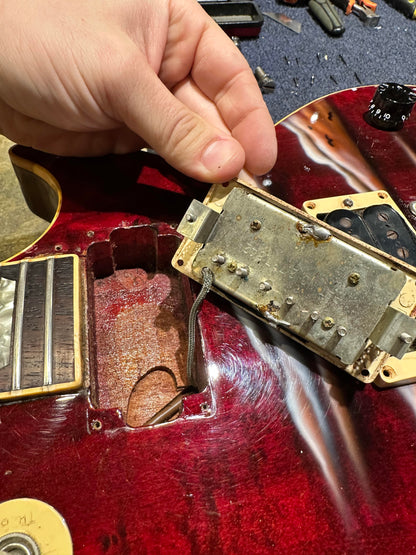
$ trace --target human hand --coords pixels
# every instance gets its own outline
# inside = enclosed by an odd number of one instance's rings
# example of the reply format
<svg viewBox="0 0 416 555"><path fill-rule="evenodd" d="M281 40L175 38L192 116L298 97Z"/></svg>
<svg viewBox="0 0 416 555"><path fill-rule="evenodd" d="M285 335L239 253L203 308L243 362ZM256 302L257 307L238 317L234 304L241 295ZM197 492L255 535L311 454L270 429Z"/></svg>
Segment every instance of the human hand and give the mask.
<svg viewBox="0 0 416 555"><path fill-rule="evenodd" d="M0 131L15 142L56 154L80 156L130 152L149 144L172 165L186 174L205 181L225 181L235 176L243 167L255 174L265 173L273 165L276 155L276 140L273 125L249 66L237 48L194 0L56 0L16 0L1 4L2 33L0 37Z"/></svg>

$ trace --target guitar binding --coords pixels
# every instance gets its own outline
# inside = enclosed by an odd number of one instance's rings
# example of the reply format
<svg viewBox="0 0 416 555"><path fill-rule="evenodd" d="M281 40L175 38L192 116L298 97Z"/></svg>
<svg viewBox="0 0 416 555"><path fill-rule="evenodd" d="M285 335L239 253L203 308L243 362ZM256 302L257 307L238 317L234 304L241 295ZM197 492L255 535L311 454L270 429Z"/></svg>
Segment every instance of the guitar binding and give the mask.
<svg viewBox="0 0 416 555"><path fill-rule="evenodd" d="M80 289L79 258L74 255L57 255L0 264L2 307L0 311L3 320L2 349L2 359L0 365L0 401L12 401L19 398L26 398L40 395L78 390L82 383L80 310Z"/></svg>

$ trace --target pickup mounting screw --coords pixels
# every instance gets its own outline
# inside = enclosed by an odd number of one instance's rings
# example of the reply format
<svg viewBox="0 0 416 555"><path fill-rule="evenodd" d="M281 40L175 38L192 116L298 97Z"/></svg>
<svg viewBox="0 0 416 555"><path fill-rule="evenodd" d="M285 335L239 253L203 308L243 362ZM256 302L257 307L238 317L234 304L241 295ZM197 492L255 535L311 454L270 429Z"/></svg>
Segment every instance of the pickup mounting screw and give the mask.
<svg viewBox="0 0 416 555"><path fill-rule="evenodd" d="M354 286L358 284L360 279L360 274L356 272L354 272L349 275L348 280L349 283Z"/></svg>
<svg viewBox="0 0 416 555"><path fill-rule="evenodd" d="M263 93L270 93L274 91L276 86L275 82L272 77L268 74L259 66L255 69L254 73L260 88Z"/></svg>
<svg viewBox="0 0 416 555"><path fill-rule="evenodd" d="M350 198L346 198L345 200L344 198L343 205L347 207L352 207L354 204L352 199Z"/></svg>
<svg viewBox="0 0 416 555"><path fill-rule="evenodd" d="M100 420L96 419L95 419L91 421L91 428L95 431L100 431L102 428L102 423Z"/></svg>
<svg viewBox="0 0 416 555"><path fill-rule="evenodd" d="M260 221L256 219L257 220L253 220L250 225L251 230L256 231L260 230L260 229L262 225Z"/></svg>
<svg viewBox="0 0 416 555"><path fill-rule="evenodd" d="M285 302L288 306L292 306L294 303L295 302L293 297L292 296L288 296L285 300Z"/></svg>
<svg viewBox="0 0 416 555"><path fill-rule="evenodd" d="M333 327L335 323L333 318L329 317L325 317L322 321L322 326L326 329L330 329Z"/></svg>
<svg viewBox="0 0 416 555"><path fill-rule="evenodd" d="M412 214L415 215L416 215L416 201L412 201L409 205L409 208Z"/></svg>

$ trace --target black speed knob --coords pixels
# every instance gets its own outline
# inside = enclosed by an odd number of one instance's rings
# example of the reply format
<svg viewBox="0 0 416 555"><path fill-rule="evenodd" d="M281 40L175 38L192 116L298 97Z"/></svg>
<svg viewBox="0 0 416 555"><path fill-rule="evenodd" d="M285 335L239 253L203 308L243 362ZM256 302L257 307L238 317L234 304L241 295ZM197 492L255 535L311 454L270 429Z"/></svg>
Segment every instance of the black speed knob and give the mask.
<svg viewBox="0 0 416 555"><path fill-rule="evenodd" d="M401 129L405 121L407 120L416 101L416 92L410 88L396 83L383 83L378 88L369 106L368 112L365 115L366 121L376 128L384 130L393 131Z"/></svg>

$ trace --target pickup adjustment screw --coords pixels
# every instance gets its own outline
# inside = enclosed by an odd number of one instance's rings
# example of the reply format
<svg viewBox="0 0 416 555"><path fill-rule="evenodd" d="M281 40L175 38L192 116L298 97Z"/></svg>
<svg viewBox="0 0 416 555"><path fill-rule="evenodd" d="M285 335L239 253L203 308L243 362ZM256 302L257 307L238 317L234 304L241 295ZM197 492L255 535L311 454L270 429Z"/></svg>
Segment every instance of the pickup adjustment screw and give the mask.
<svg viewBox="0 0 416 555"><path fill-rule="evenodd" d="M292 296L288 296L285 300L286 305L291 306L295 303L294 298Z"/></svg>
<svg viewBox="0 0 416 555"><path fill-rule="evenodd" d="M256 231L260 230L260 229L262 225L260 221L256 219L252 221L250 225L251 230Z"/></svg>
<svg viewBox="0 0 416 555"><path fill-rule="evenodd" d="M319 315L318 311L313 311L310 315L310 319L314 322L318 321Z"/></svg>

